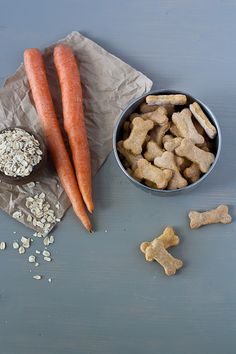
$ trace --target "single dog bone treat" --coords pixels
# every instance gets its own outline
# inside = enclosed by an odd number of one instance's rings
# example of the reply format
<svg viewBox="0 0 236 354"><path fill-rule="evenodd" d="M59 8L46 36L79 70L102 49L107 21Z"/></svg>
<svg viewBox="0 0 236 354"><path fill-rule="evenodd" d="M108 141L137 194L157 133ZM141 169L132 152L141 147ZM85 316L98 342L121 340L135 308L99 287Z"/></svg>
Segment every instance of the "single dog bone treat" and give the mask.
<svg viewBox="0 0 236 354"><path fill-rule="evenodd" d="M169 105L167 104L176 105L185 105L187 102L187 97L184 95L180 94L176 94L174 95L150 95L146 97L146 103L149 105Z"/></svg>
<svg viewBox="0 0 236 354"><path fill-rule="evenodd" d="M163 152L163 151L157 144L157 143L153 141L149 141L147 144L146 148L146 152L144 154L145 159L149 161L152 161L156 158L154 157L161 156Z"/></svg>
<svg viewBox="0 0 236 354"><path fill-rule="evenodd" d="M170 127L170 123L168 121L168 123L162 126L155 126L153 130L151 131L150 135L151 139L155 141L156 142L158 146L162 147L163 146L163 142L162 141L163 137L167 131L168 131Z"/></svg>
<svg viewBox="0 0 236 354"><path fill-rule="evenodd" d="M167 111L164 107L160 106L155 111L143 114L140 116L144 119L148 119L152 120L155 124L162 125L166 124L168 121Z"/></svg>
<svg viewBox="0 0 236 354"><path fill-rule="evenodd" d="M204 137L198 133L196 129L193 124L191 117L191 112L187 107L180 112L174 113L172 116L172 120L175 124L176 125L178 130L183 138L187 138L191 139L194 143L199 144L203 144L204 142Z"/></svg>
<svg viewBox="0 0 236 354"><path fill-rule="evenodd" d="M176 137L172 139L168 141L167 140L164 144L164 148L168 151L172 151L171 152L173 151L181 144L182 138L178 137Z"/></svg>
<svg viewBox="0 0 236 354"><path fill-rule="evenodd" d="M225 205L219 205L216 209L208 210L210 211L201 212L191 211L189 212L190 224L191 229L199 228L200 227L204 225L216 223L220 223L227 224L231 223L232 219L228 212L228 207Z"/></svg>
<svg viewBox="0 0 236 354"><path fill-rule="evenodd" d="M168 189L177 189L185 187L187 184L187 180L182 177L176 164L174 152L165 151L162 155L161 157L156 157L154 161L155 165L161 168L169 169L173 171L173 175L168 185Z"/></svg>
<svg viewBox="0 0 236 354"><path fill-rule="evenodd" d="M181 137L181 135L177 127L173 122L170 126L170 130L171 134L177 137Z"/></svg>
<svg viewBox="0 0 236 354"><path fill-rule="evenodd" d="M215 158L214 154L204 151L197 147L193 144L192 140L188 139L183 139L180 146L175 149L176 154L180 156L186 157L189 160L198 164L201 171L201 172L206 173L209 169Z"/></svg>
<svg viewBox="0 0 236 354"><path fill-rule="evenodd" d="M151 182L155 183L156 185L159 189L163 189L167 186L169 181L171 178L173 173L171 170L167 169L162 170L154 166L146 160L144 159L140 159L137 163L137 168L134 173L137 178L149 180Z"/></svg>
<svg viewBox="0 0 236 354"><path fill-rule="evenodd" d="M126 140L129 136L131 130L130 127L130 123L129 121L125 121L123 125L123 140Z"/></svg>
<svg viewBox="0 0 236 354"><path fill-rule="evenodd" d="M189 108L196 119L203 128L208 136L212 139L216 136L217 132L216 128L215 128L209 120L205 113L203 111L200 106L197 102L193 102L195 103L190 104Z"/></svg>
<svg viewBox="0 0 236 354"><path fill-rule="evenodd" d="M191 165L184 170L183 174L186 179L192 183L196 182L200 178L201 174L201 172L198 165L199 164L193 163Z"/></svg>
<svg viewBox="0 0 236 354"><path fill-rule="evenodd" d="M151 120L146 120L146 121L139 117L136 117L132 122L133 127L132 128L129 138L124 141L123 145L125 149L129 150L135 155L141 154L142 152L142 146L146 138L148 131L153 128L154 124Z"/></svg>
<svg viewBox="0 0 236 354"><path fill-rule="evenodd" d="M162 235L149 242L144 242L140 245L140 249L145 255L145 259L150 262L155 260L164 268L165 274L169 276L175 274L176 270L180 269L183 265L182 261L173 257L166 249L172 246L175 246L179 244L179 238L174 232L173 228L167 227L164 231Z"/></svg>
<svg viewBox="0 0 236 354"><path fill-rule="evenodd" d="M122 156L124 157L131 167L132 170L135 170L137 168L137 164L138 160L142 159L142 155L134 155L130 152L124 148L123 143L123 141L119 141L117 144L117 149Z"/></svg>

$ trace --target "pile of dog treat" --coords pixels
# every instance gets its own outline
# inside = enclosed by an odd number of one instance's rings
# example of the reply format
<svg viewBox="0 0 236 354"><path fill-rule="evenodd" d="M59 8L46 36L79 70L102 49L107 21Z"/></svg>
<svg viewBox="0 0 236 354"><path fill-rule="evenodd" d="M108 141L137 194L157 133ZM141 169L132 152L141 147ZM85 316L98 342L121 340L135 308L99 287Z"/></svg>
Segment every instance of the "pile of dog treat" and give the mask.
<svg viewBox="0 0 236 354"><path fill-rule="evenodd" d="M146 103L142 103L139 108L139 112L132 113L128 119L124 122L123 129L123 140L118 142L117 147L123 165L131 176L138 181L145 184L149 187L156 189L180 189L197 181L203 174L207 172L214 161L215 157L214 153L214 140L217 134L217 130L212 124L197 102L188 105L187 98L184 94L176 94L174 95L150 95L146 97Z"/></svg>

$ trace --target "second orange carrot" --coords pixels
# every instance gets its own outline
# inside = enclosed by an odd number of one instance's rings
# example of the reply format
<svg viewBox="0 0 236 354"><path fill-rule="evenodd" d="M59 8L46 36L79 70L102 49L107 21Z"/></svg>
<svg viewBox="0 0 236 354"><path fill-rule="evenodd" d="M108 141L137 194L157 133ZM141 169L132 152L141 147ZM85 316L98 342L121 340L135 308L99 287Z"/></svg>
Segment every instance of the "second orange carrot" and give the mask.
<svg viewBox="0 0 236 354"><path fill-rule="evenodd" d="M61 89L64 123L64 127L68 137L70 146L77 179L81 193L88 210L92 212L94 208L92 197L92 185L91 166L89 146L87 136L83 107L83 98L79 71L75 57L72 49L68 46L62 44L55 46L54 53L54 61Z"/></svg>

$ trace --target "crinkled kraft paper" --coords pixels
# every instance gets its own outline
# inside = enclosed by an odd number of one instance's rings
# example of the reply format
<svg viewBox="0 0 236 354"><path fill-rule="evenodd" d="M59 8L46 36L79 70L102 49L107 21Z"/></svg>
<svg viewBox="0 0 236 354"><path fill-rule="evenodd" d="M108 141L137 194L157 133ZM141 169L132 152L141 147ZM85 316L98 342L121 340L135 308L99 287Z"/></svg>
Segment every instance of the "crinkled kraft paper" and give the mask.
<svg viewBox="0 0 236 354"><path fill-rule="evenodd" d="M94 42L77 32L73 32L65 38L59 41L72 47L78 61L83 89L84 101L84 107L88 136L91 152L93 175L97 172L105 160L112 148L112 136L114 124L119 114L131 100L149 91L153 83L144 75L108 52ZM29 212L25 205L25 200L27 196L43 192L47 195L47 200L55 211L56 217L61 219L70 205L69 201L49 160L42 176L41 175L33 188L28 185L16 186L0 183L0 208L11 215L18 210L22 211L23 216L19 221L38 232L42 231L26 220ZM27 127L37 133L41 133L40 121L33 104L23 64L16 72L5 81L4 87L0 89L0 129L17 126ZM53 45L44 50L44 56L50 88L58 117L62 121L62 116L60 92L53 62ZM59 203L59 209L55 208L55 203Z"/></svg>

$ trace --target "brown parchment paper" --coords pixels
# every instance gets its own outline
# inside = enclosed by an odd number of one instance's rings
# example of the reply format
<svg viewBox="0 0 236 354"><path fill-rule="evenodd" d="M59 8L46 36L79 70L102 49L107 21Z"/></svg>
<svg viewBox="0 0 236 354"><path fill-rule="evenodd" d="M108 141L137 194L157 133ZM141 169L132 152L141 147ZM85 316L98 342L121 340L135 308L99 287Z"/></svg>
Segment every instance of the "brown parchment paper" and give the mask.
<svg viewBox="0 0 236 354"><path fill-rule="evenodd" d="M114 124L119 114L131 100L149 91L153 82L144 75L105 50L94 42L77 32L73 32L65 38L59 41L72 47L78 61L83 89L86 124L91 152L93 175L98 171L112 148L112 136ZM36 182L34 188L29 185L14 186L0 182L0 208L11 215L18 210L22 211L23 216L18 221L37 231L42 231L25 220L30 211L25 207L25 197L43 192L47 195L47 200L55 211L57 218L61 219L70 205L69 201L49 160L43 174ZM22 126L27 127L36 132L42 133L39 119L33 104L23 64L17 70L15 74L7 78L4 85L0 90L0 130L7 127ZM54 44L44 50L44 56L49 83L58 118L62 121L60 92L53 62L53 49L56 44ZM54 207L59 201L59 209Z"/></svg>

